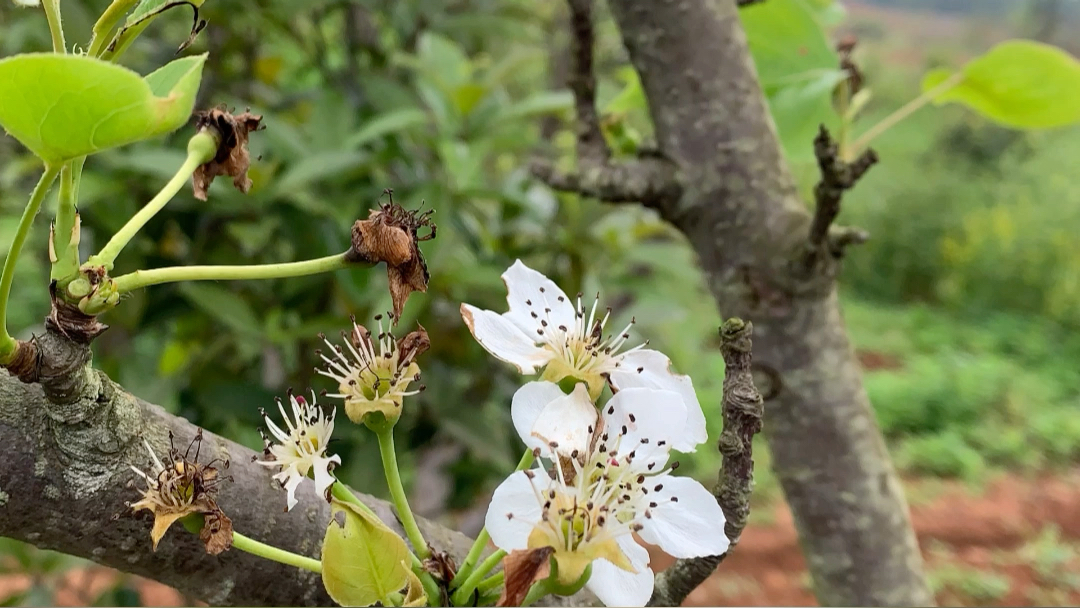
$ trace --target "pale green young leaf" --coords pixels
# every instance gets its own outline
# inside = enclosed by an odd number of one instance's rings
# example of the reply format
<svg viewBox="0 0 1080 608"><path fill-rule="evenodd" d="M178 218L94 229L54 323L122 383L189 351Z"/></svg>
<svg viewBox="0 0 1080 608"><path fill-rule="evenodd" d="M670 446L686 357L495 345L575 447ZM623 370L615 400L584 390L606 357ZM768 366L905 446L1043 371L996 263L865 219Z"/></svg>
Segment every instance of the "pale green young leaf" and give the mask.
<svg viewBox="0 0 1080 608"><path fill-rule="evenodd" d="M952 102L960 103L993 120L1010 127L1028 129L1059 127L1077 122L1080 118L1080 105L1076 101L1080 96L1080 62L1062 49L1043 43L1026 40L1009 40L999 44L983 55L970 61L961 69L959 83L934 97L936 104ZM938 69L927 72L922 84L924 92L939 86L954 75L947 70Z"/></svg>
<svg viewBox="0 0 1080 608"><path fill-rule="evenodd" d="M334 499L332 503L332 516L327 528L322 549L322 577L324 585L330 597L343 606L369 606L384 600L402 589L409 581L410 569L405 565L409 560L409 552L404 540L374 516L352 505Z"/></svg>
<svg viewBox="0 0 1080 608"><path fill-rule="evenodd" d="M0 126L47 163L54 164L174 131L188 121L194 104L206 55L186 57L166 65L144 79L131 70L97 59L79 55L62 55L50 53L16 55L0 62Z"/></svg>
<svg viewBox="0 0 1080 608"><path fill-rule="evenodd" d="M838 69L822 72L814 79L774 89L767 97L770 111L776 124L781 142L789 159L793 161L802 161L811 158L813 150L812 142L821 123L833 129L840 120L832 105L832 93L836 86L846 77L846 73Z"/></svg>
<svg viewBox="0 0 1080 608"><path fill-rule="evenodd" d="M748 38L748 43L763 87L768 88L815 79L821 71L834 70L839 67L839 59L819 18L823 3L815 1L813 9L805 0L770 0L748 6L738 11Z"/></svg>
<svg viewBox="0 0 1080 608"><path fill-rule="evenodd" d="M408 582L405 597L402 604L403 608L412 608L428 606L427 596L422 583L417 575L411 569L407 569L408 575ZM403 566L407 566L403 561Z"/></svg>

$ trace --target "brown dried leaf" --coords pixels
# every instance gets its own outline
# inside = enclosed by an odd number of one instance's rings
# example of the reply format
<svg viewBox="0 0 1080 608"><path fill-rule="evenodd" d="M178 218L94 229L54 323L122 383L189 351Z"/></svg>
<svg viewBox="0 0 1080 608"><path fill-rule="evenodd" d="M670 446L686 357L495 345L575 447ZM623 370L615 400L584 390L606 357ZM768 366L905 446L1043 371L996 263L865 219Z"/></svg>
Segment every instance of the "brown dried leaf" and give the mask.
<svg viewBox="0 0 1080 608"><path fill-rule="evenodd" d="M207 552L212 555L217 555L230 548L233 541L233 527L230 519L219 509L204 515L204 525L199 536L204 545Z"/></svg>
<svg viewBox="0 0 1080 608"><path fill-rule="evenodd" d="M252 114L248 111L234 116L222 106L211 110L195 112L197 130L213 129L218 132L220 139L216 156L208 162L200 166L193 175L194 196L203 201L207 200L207 191L214 178L221 174L233 177L233 185L245 195L253 184L246 174L250 166L250 157L248 149L248 140L250 132L257 130L261 127L262 116Z"/></svg>
<svg viewBox="0 0 1080 608"><path fill-rule="evenodd" d="M511 551L503 560L503 566L505 574L505 586L496 606L520 606L533 584L550 576L550 557L554 552L554 548L548 546L535 549Z"/></svg>

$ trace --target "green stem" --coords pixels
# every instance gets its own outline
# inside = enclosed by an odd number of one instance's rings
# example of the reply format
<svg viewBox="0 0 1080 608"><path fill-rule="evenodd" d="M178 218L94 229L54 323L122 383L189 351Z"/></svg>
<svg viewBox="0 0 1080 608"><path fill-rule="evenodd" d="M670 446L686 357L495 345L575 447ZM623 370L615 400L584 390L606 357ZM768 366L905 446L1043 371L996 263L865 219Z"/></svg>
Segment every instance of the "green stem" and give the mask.
<svg viewBox="0 0 1080 608"><path fill-rule="evenodd" d="M453 594L454 605L460 606L464 605L470 598L476 588L485 576L493 569L499 565L503 558L507 555L506 551L500 549L495 551L490 555L476 568Z"/></svg>
<svg viewBox="0 0 1080 608"><path fill-rule="evenodd" d="M66 54L66 44L59 5L59 0L42 0L42 5L47 18L49 28L52 41L53 50L55 53Z"/></svg>
<svg viewBox="0 0 1080 608"><path fill-rule="evenodd" d="M395 452L393 433L393 426L388 426L376 433L385 474L392 500L408 539L413 546L414 551L421 560L430 557L430 550L419 529L407 500L401 479Z"/></svg>
<svg viewBox="0 0 1080 608"><path fill-rule="evenodd" d="M869 145L871 141L912 114L926 105L938 96L960 84L964 78L964 72L958 72L936 86L924 92L895 111L877 123L857 139L850 147L850 152L852 157L856 156Z"/></svg>
<svg viewBox="0 0 1080 608"><path fill-rule="evenodd" d="M346 260L343 253L320 258L297 262L256 265L188 266L169 267L135 271L115 278L116 286L120 293L125 293L156 284L185 281L212 280L257 280L303 276L328 272L342 269L355 265Z"/></svg>
<svg viewBox="0 0 1080 608"><path fill-rule="evenodd" d="M78 272L79 265L78 242L75 237L74 231L76 223L76 212L74 160L62 166L60 177L60 185L53 234L52 250L57 258L52 263L50 279L57 280L74 275Z"/></svg>
<svg viewBox="0 0 1080 608"><path fill-rule="evenodd" d="M86 54L91 57L99 57L102 53L109 40L107 36L140 0L113 0L109 7L104 11L92 28L92 37Z"/></svg>
<svg viewBox="0 0 1080 608"><path fill-rule="evenodd" d="M9 334L7 328L7 308L17 260L34 220L47 192L60 171L60 167L53 167L47 165L43 174L33 191L29 201L22 215L14 237L10 245L0 276L0 363L8 363L14 354L17 347L16 342Z"/></svg>
<svg viewBox="0 0 1080 608"><path fill-rule="evenodd" d="M359 499L349 488L339 481L336 481L332 486L331 492L333 497L339 500L356 506L370 515L377 517L368 505Z"/></svg>
<svg viewBox="0 0 1080 608"><path fill-rule="evenodd" d="M107 269L111 269L116 258L122 250L146 223L158 213L179 191L199 166L211 159L217 151L218 139L208 132L199 132L189 140L186 160L170 181L138 212L115 234L96 256L91 256L87 263L103 266Z"/></svg>
<svg viewBox="0 0 1080 608"><path fill-rule="evenodd" d="M497 573L479 583L476 588L481 594L496 588L503 584L505 579L505 572L501 571Z"/></svg>
<svg viewBox="0 0 1080 608"><path fill-rule="evenodd" d="M485 527L481 531L475 540L468 554L450 584L450 588L453 589L470 575L474 566L479 559L483 551L486 547L490 539L490 535ZM523 470L532 465L535 457L531 450L526 450L519 461L515 472Z"/></svg>
<svg viewBox="0 0 1080 608"><path fill-rule="evenodd" d="M236 549L274 561L318 573L322 572L321 561L293 553L259 542L234 531L232 548Z"/></svg>

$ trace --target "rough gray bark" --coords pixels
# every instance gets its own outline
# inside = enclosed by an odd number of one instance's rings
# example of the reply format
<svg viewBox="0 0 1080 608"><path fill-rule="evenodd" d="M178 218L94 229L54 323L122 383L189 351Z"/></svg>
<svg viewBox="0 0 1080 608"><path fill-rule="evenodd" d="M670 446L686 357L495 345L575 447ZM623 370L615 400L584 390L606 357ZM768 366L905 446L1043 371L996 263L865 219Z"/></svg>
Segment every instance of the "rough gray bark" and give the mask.
<svg viewBox="0 0 1080 608"><path fill-rule="evenodd" d="M652 183L631 185L635 192L662 193L644 202L685 233L698 256L722 313L752 320L756 329L755 367L768 375L767 436L775 468L792 511L821 605L928 605L933 602L922 572L922 562L901 489L863 389L860 372L843 325L834 282L843 246L859 242L857 231L829 230L825 237L798 198L761 91L734 2L730 0L608 0L648 100L660 152L636 161L668 166L650 171ZM624 169L626 161L611 161L601 155L577 159L582 170L575 176L555 176L551 184L620 203L630 197L627 191L612 192L612 172ZM836 209L819 209L817 216L832 214Z"/></svg>
<svg viewBox="0 0 1080 608"><path fill-rule="evenodd" d="M139 493L127 485L135 477L129 464L147 470L150 460L139 438L146 438L161 456L167 451L169 430L175 434L177 445L187 445L197 427L129 394L91 366L89 349L50 333L39 340L44 365L40 384L25 384L0 371L0 528L0 534L161 581L187 594L216 605L330 605L318 575L231 550L219 556L208 556L197 538L175 523L153 553L149 535L151 520L147 513L131 516L124 503L138 499ZM285 494L270 477L270 469L252 463L253 450L206 432L200 462L217 457L229 459L232 482L224 482L218 502L239 532L283 549L318 558L330 506L316 494L309 480L297 493L300 503L291 512L284 512ZM462 535L422 520L421 527L432 544L460 558L469 550L470 540ZM361 496L385 522L401 532L388 502Z"/></svg>
<svg viewBox="0 0 1080 608"><path fill-rule="evenodd" d="M717 567L737 546L748 520L753 482L753 437L762 430L763 401L753 382L751 367L752 355L752 324L733 317L720 328L721 350L725 363L722 406L723 430L717 444L722 456L722 465L717 486L713 492L725 516L725 533L730 542L729 550L721 555L678 560L656 577L654 590L648 606L677 606L697 587L715 571Z"/></svg>

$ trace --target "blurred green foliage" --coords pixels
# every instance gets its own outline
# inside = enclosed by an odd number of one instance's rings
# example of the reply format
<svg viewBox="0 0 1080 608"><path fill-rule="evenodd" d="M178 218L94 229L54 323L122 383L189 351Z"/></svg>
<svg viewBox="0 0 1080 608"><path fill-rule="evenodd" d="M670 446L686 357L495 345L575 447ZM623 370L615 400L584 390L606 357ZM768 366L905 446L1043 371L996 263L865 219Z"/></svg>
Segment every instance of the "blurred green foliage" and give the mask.
<svg viewBox="0 0 1080 608"><path fill-rule="evenodd" d="M509 420L509 398L524 379L477 346L457 314L460 301L503 311L505 290L498 276L516 257L547 274L570 291L601 292L619 322L636 316L636 336L671 356L679 370L692 375L715 438L723 367L714 335L720 319L687 243L651 213L636 206L611 206L554 193L529 179L525 160L538 151L572 164L570 97L557 89L566 41L561 2L466 0L438 3L419 0L212 0L200 11L210 24L187 53L210 52L199 106L225 103L264 114L267 130L253 136L252 192L245 197L219 182L201 204L185 191L152 221L117 261L116 275L140 268L187 264L284 262L345 251L351 223L375 206L385 187L408 209L424 204L437 209L438 238L422 245L433 275L428 293L411 297L399 330L421 323L431 332L432 348L420 361L428 390L407 404L398 438L406 484L432 467L438 448L459 449L443 468L451 493L431 513L470 507L514 467L521 449ZM1074 334L1080 319L1080 197L1072 179L1080 148L1078 128L1026 133L1004 130L959 107L926 109L873 142L883 161L846 197L840 222L867 228L873 237L845 260L845 316L856 348L867 364L866 386L899 466L909 473L977 480L996 467L1034 471L1080 461L1080 340ZM285 280L156 286L135 294L102 319L112 327L95 344L96 364L131 391L216 432L259 449L258 410L289 387L332 388L313 372L319 331L332 335L348 327L350 313L363 323L391 306L382 270ZM88 161L81 190L84 255L96 250L174 173L190 129L172 136L99 154ZM808 134L830 115L835 53L820 39L804 57L794 37L797 60L776 69L766 93L804 194L816 180ZM918 94L922 72L987 48L931 48L917 65L896 65L887 51L912 44L865 20L845 27L864 33L857 58L874 95L860 124L865 128ZM600 105L609 116L607 136L619 153L630 153L650 136L645 102L610 20L600 20ZM43 213L19 263L9 321L22 338L39 331L48 306L47 215ZM11 138L0 138L0 242L8 242L39 168ZM356 425L339 422L336 437L345 481L369 493L383 492L374 438ZM191 26L187 15L173 10L156 21L125 55L124 63L142 74L170 60ZM0 2L0 56L51 47L41 12ZM68 41L83 46L104 0L64 1ZM835 24L840 16L831 3L814 0L771 0L755 10L804 9L821 21ZM755 506L780 496L761 441ZM707 481L715 476L719 456L705 448L683 460L691 474ZM1001 585L992 580L976 584L994 598ZM794 21L786 31L814 35Z"/></svg>

